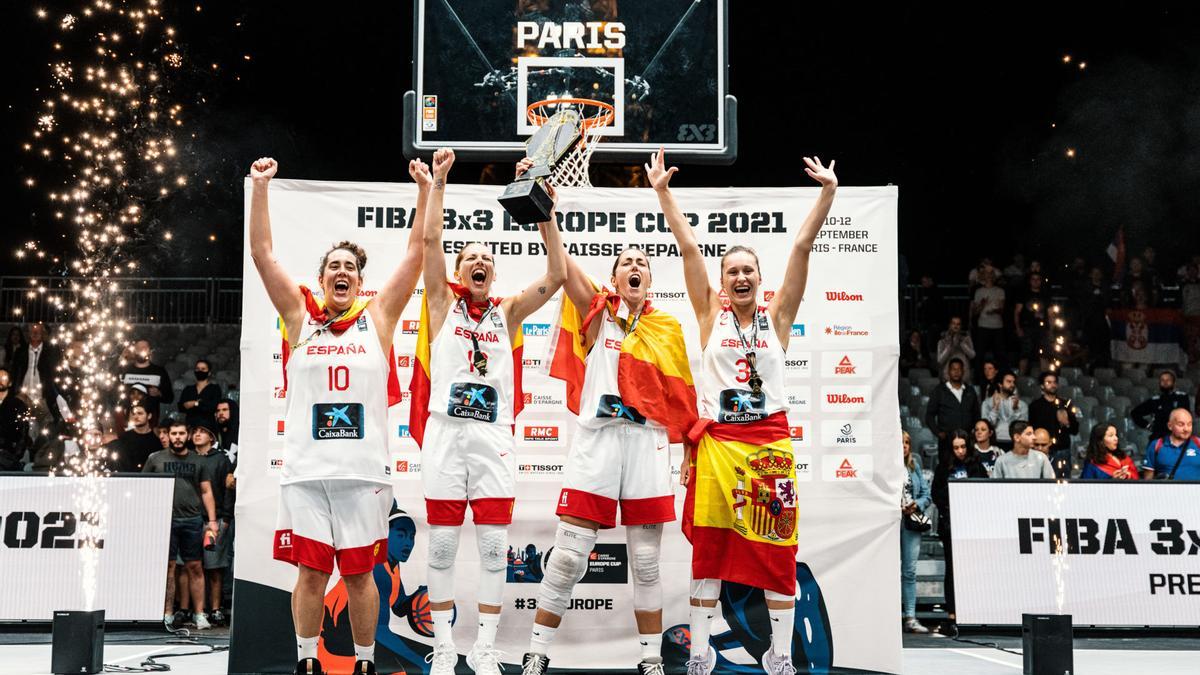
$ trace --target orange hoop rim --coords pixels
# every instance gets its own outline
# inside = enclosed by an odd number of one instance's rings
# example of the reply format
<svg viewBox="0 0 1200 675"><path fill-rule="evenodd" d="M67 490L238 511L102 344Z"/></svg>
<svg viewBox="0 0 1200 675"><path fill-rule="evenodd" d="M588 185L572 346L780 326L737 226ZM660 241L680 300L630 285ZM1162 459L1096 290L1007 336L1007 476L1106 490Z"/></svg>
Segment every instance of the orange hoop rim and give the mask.
<svg viewBox="0 0 1200 675"><path fill-rule="evenodd" d="M538 101L527 106L527 117L530 123L535 126L540 126L549 120L552 115L543 112L542 108L552 105L567 104L580 106L585 110L590 106L596 108L596 112L590 115L584 115L581 122L583 131L587 132L594 127L606 127L612 122L615 112L614 105L597 100L580 98L559 98Z"/></svg>

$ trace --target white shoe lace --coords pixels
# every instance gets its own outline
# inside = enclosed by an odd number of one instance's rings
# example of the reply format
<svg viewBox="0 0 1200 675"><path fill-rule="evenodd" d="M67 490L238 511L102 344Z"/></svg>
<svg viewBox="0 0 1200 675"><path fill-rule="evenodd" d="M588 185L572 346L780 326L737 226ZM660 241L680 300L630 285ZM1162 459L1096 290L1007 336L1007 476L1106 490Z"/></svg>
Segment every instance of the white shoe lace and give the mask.
<svg viewBox="0 0 1200 675"><path fill-rule="evenodd" d="M708 675L709 667L707 656L703 656L701 657L694 657L689 659L686 664L686 675Z"/></svg>
<svg viewBox="0 0 1200 675"><path fill-rule="evenodd" d="M424 661L431 664L431 672L439 668L448 668L450 672L453 672L457 664L457 652L450 648L443 648L439 646L435 646L434 650L425 657Z"/></svg>
<svg viewBox="0 0 1200 675"><path fill-rule="evenodd" d="M522 675L544 675L544 660L535 656L524 664L522 671Z"/></svg>
<svg viewBox="0 0 1200 675"><path fill-rule="evenodd" d="M475 664L477 673L486 673L503 671L503 665L500 660L504 653L500 650L491 648L473 650Z"/></svg>
<svg viewBox="0 0 1200 675"><path fill-rule="evenodd" d="M643 675L665 675L664 665L662 662L654 663L649 663L643 662L644 668L641 670Z"/></svg>

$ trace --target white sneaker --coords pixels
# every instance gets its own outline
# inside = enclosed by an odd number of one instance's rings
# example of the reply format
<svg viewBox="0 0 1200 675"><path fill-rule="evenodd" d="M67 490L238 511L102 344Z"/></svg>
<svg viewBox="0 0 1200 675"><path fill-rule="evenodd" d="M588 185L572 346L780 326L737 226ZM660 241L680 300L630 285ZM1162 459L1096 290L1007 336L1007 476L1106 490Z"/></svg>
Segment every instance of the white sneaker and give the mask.
<svg viewBox="0 0 1200 675"><path fill-rule="evenodd" d="M772 649L763 654L762 664L764 671L770 675L794 675L797 673L791 657L777 654Z"/></svg>
<svg viewBox="0 0 1200 675"><path fill-rule="evenodd" d="M455 675L455 671L458 663L458 655L453 644L439 644L435 646L433 651L425 657L426 663L432 664L428 675Z"/></svg>
<svg viewBox="0 0 1200 675"><path fill-rule="evenodd" d="M707 654L703 657L690 658L686 663L686 675L710 675L715 667L717 659L717 652L710 646Z"/></svg>
<svg viewBox="0 0 1200 675"><path fill-rule="evenodd" d="M197 613L193 615L197 630L207 630L211 628L211 625L207 618L207 615L203 613Z"/></svg>
<svg viewBox="0 0 1200 675"><path fill-rule="evenodd" d="M903 630L908 633L919 634L925 634L929 633L929 629L919 622L915 617L905 618L903 624Z"/></svg>
<svg viewBox="0 0 1200 675"><path fill-rule="evenodd" d="M490 645L477 645L470 650L466 657L467 666L479 675L499 675L503 668L500 659L503 653Z"/></svg>

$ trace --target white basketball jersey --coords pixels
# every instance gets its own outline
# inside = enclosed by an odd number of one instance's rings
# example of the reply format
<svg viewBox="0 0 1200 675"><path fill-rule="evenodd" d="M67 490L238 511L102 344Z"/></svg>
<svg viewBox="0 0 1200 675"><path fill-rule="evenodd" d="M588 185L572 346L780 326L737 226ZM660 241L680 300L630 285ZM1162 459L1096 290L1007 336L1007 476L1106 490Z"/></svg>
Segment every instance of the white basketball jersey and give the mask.
<svg viewBox="0 0 1200 675"><path fill-rule="evenodd" d="M353 479L390 484L387 426L387 381L389 365L380 345L379 334L368 311L363 310L354 325L338 335L329 330L320 330L323 323L306 317L287 364L288 383L283 465L280 484L329 479Z"/></svg>
<svg viewBox="0 0 1200 675"><path fill-rule="evenodd" d="M620 396L617 377L619 357L625 332L607 309L592 320L602 321L595 340L586 358L585 376L581 393L578 422L582 427L597 428L608 424L621 423L654 426L662 426L646 418L635 409L625 405Z"/></svg>
<svg viewBox="0 0 1200 675"><path fill-rule="evenodd" d="M785 351L780 344L770 315L763 307L757 313L757 327L751 326L742 330L740 339L735 323L737 319L731 310L724 310L719 315L702 357L702 371L703 375L702 402L704 416L722 423L748 423L763 419L777 412L787 410L784 394L784 373ZM752 340L758 377L762 380L760 395L755 395L750 384L750 365L746 357L747 347Z"/></svg>
<svg viewBox="0 0 1200 675"><path fill-rule="evenodd" d="M512 349L504 311L499 304L493 306L480 323L465 314L465 303L456 300L431 346L431 376L429 413L447 418L472 420L491 424L512 425L514 420L513 409L514 376ZM476 342L486 361L486 373L480 374L475 366L475 353Z"/></svg>

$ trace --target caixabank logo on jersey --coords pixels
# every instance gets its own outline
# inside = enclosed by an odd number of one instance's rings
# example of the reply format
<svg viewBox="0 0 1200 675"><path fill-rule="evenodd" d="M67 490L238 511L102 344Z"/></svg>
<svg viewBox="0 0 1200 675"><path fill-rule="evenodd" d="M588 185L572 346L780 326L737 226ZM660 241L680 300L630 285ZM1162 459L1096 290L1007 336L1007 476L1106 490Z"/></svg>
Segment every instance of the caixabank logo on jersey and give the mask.
<svg viewBox="0 0 1200 675"><path fill-rule="evenodd" d="M363 413L363 407L361 403L314 403L312 410L312 439L317 440L352 440L364 438Z"/></svg>
<svg viewBox="0 0 1200 675"><path fill-rule="evenodd" d="M872 431L871 420L824 420L822 424L821 443L824 448L853 447L872 446Z"/></svg>
<svg viewBox="0 0 1200 675"><path fill-rule="evenodd" d="M518 463L517 470L519 480L557 482L562 480L566 457L562 455L551 455L537 457Z"/></svg>
<svg viewBox="0 0 1200 675"><path fill-rule="evenodd" d="M873 456L864 454L853 455L839 454L833 454L822 457L822 480L830 482L850 482L869 481L873 479Z"/></svg>
<svg viewBox="0 0 1200 675"><path fill-rule="evenodd" d="M820 394L821 408L822 412L867 412L871 410L871 388L867 386L823 386Z"/></svg>
<svg viewBox="0 0 1200 675"><path fill-rule="evenodd" d="M873 354L868 351L831 351L823 353L821 372L822 378L835 379L868 378L872 376Z"/></svg>
<svg viewBox="0 0 1200 675"><path fill-rule="evenodd" d="M812 387L808 386L791 386L786 389L786 398L789 409L795 412L807 412L811 410Z"/></svg>

